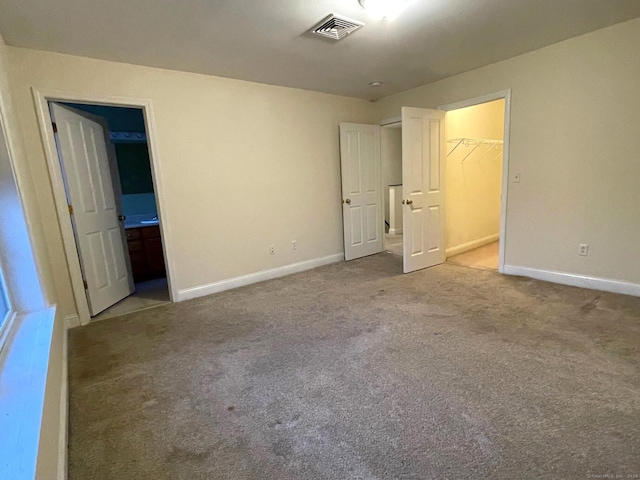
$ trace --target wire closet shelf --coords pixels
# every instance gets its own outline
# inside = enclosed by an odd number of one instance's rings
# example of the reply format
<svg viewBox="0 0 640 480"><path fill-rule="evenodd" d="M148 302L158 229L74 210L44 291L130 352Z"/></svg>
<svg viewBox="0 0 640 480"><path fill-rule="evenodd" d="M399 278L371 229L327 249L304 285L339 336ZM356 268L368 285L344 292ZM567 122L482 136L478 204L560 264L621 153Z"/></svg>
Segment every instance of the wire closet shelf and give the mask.
<svg viewBox="0 0 640 480"><path fill-rule="evenodd" d="M450 157L461 145L466 148L473 147L462 160L462 163L480 147L485 147L482 155L477 159L478 161L492 151L498 150L498 155L496 155L494 159L496 159L502 155L503 151L503 141L501 140L474 138L465 137L461 138L456 138L447 140L447 143L456 144L448 153L446 157Z"/></svg>

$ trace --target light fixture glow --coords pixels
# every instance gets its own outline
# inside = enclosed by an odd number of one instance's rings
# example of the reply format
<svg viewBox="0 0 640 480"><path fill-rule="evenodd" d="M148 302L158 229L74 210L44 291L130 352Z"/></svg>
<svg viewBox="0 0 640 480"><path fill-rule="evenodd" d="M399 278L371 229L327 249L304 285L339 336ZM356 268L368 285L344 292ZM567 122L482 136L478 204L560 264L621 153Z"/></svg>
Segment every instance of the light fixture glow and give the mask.
<svg viewBox="0 0 640 480"><path fill-rule="evenodd" d="M404 10L409 0L359 0L360 4L369 12L374 16L380 18L385 18L390 21L396 19Z"/></svg>

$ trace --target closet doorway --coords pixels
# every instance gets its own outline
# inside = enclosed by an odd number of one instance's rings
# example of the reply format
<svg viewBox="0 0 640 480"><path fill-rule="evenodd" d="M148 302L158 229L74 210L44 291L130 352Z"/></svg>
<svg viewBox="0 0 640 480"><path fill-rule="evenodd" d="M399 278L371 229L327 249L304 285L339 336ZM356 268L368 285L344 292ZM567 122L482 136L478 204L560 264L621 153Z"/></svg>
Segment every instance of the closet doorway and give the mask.
<svg viewBox="0 0 640 480"><path fill-rule="evenodd" d="M493 101L449 111L446 116L447 152L445 182L446 214L445 226L447 262L470 267L498 270L499 262L500 222L504 139L505 99L498 99Z"/></svg>

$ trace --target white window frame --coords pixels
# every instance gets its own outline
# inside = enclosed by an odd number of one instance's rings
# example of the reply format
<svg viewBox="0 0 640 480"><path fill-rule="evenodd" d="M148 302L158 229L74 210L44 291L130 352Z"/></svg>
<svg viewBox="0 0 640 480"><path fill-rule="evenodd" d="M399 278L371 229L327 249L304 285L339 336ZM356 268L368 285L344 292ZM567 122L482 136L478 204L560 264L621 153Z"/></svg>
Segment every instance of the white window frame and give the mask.
<svg viewBox="0 0 640 480"><path fill-rule="evenodd" d="M4 307L7 309L4 313L0 310L0 351L2 350L9 331L10 331L15 313L12 308L5 282L3 277L1 265L0 266L0 307Z"/></svg>

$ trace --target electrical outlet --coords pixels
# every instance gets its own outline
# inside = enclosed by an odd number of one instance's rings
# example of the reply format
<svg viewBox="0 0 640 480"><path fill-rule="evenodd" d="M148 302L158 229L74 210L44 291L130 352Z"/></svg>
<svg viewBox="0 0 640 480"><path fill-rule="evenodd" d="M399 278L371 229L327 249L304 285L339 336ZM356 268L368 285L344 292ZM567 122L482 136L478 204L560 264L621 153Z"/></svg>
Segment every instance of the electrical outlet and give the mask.
<svg viewBox="0 0 640 480"><path fill-rule="evenodd" d="M270 245L269 247L269 251L270 255L274 255L276 254L275 247L274 245Z"/></svg>
<svg viewBox="0 0 640 480"><path fill-rule="evenodd" d="M588 255L589 245L587 244L580 244L579 247L579 256L586 256Z"/></svg>
<svg viewBox="0 0 640 480"><path fill-rule="evenodd" d="M297 243L294 239L291 243L291 246L292 250L296 250L297 248Z"/></svg>

